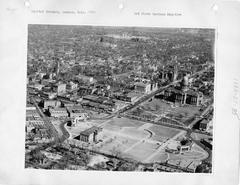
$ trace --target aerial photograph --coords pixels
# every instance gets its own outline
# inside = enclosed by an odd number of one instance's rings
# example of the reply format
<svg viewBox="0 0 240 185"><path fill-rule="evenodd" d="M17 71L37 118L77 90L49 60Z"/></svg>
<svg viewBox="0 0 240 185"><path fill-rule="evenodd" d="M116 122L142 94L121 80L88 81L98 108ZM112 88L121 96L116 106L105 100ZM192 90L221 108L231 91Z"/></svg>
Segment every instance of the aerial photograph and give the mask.
<svg viewBox="0 0 240 185"><path fill-rule="evenodd" d="M26 91L25 154L25 169L71 170L120 171L192 173L212 173L213 124L214 110L215 42L215 29L207 28L181 28L97 26L28 24Z"/></svg>

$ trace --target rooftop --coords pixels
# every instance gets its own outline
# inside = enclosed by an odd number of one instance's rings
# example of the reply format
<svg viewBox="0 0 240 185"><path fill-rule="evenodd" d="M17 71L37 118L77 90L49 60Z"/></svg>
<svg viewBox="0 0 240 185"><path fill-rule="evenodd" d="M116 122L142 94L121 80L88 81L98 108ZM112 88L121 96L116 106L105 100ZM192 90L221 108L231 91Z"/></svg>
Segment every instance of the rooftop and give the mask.
<svg viewBox="0 0 240 185"><path fill-rule="evenodd" d="M135 85L138 86L144 87L150 83L137 82L136 81Z"/></svg>
<svg viewBox="0 0 240 185"><path fill-rule="evenodd" d="M66 111L66 108L55 108L53 109L48 110L51 112L54 111Z"/></svg>
<svg viewBox="0 0 240 185"><path fill-rule="evenodd" d="M102 129L102 128L94 126L91 127L81 132L80 131L80 135L85 135L89 136L91 134L95 132L101 131Z"/></svg>

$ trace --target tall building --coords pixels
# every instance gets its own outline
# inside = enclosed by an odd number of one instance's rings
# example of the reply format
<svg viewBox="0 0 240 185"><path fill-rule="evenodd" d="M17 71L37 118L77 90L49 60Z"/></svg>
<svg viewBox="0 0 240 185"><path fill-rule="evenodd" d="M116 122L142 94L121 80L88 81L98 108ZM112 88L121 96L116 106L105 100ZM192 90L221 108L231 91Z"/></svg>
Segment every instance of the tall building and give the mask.
<svg viewBox="0 0 240 185"><path fill-rule="evenodd" d="M55 62L53 67L52 74L53 72L58 79L58 76L60 72L60 62L58 58L57 57L53 57L53 59Z"/></svg>
<svg viewBox="0 0 240 185"><path fill-rule="evenodd" d="M159 77L161 80L165 80L176 81L178 77L178 69L177 65L173 65L175 66L169 66L165 67L159 71Z"/></svg>
<svg viewBox="0 0 240 185"><path fill-rule="evenodd" d="M173 81L176 81L178 76L178 69L177 65L174 66L173 77Z"/></svg>
<svg viewBox="0 0 240 185"><path fill-rule="evenodd" d="M59 60L57 60L56 69L56 76L58 77L59 76L60 68L60 64Z"/></svg>
<svg viewBox="0 0 240 185"><path fill-rule="evenodd" d="M189 75L188 74L184 76L182 81L181 84L182 91L187 91L189 88Z"/></svg>

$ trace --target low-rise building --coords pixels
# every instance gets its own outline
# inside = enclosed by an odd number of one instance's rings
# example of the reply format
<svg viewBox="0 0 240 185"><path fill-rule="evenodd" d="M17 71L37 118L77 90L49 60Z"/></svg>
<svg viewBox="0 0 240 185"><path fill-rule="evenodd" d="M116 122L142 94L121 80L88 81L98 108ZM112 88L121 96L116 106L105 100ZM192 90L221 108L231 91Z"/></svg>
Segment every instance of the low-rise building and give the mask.
<svg viewBox="0 0 240 185"><path fill-rule="evenodd" d="M72 105L74 106L70 106L66 107L69 114L70 119L71 118L78 117L80 115L82 114L80 113L85 113L86 112L81 105Z"/></svg>
<svg viewBox="0 0 240 185"><path fill-rule="evenodd" d="M38 127L43 125L44 123L43 119L40 116L37 110L36 111L36 107L30 106L32 107L27 107L26 112L26 130L27 132L31 130L37 126Z"/></svg>
<svg viewBox="0 0 240 185"><path fill-rule="evenodd" d="M40 92L39 95L44 98L46 98L50 100L55 98L57 95L57 93L55 92L50 91L48 92Z"/></svg>
<svg viewBox="0 0 240 185"><path fill-rule="evenodd" d="M169 88L164 91L164 93L163 98L168 101L181 104L183 105L186 104L198 106L202 104L203 100L203 94L200 92L195 91L191 90L188 90L184 91L174 88Z"/></svg>
<svg viewBox="0 0 240 185"><path fill-rule="evenodd" d="M104 97L98 96L88 95L83 97L83 102L82 100L81 105L85 108L96 111L101 112L113 112L117 110L119 108L115 101L114 101L111 99Z"/></svg>
<svg viewBox="0 0 240 185"><path fill-rule="evenodd" d="M30 141L39 142L47 142L51 141L48 139L51 139L47 132L45 127L45 123L44 121L39 114L36 109L36 107L30 106L28 106L26 112L26 123L25 127L26 135L26 140Z"/></svg>
<svg viewBox="0 0 240 185"><path fill-rule="evenodd" d="M70 82L66 85L66 89L72 91L72 90L76 90L78 88L78 84L71 81L72 82Z"/></svg>
<svg viewBox="0 0 240 185"><path fill-rule="evenodd" d="M185 139L180 142L182 144L177 148L179 149L179 153L183 153L191 150L193 143L191 140Z"/></svg>
<svg viewBox="0 0 240 185"><path fill-rule="evenodd" d="M185 139L179 142L180 141L173 141L169 144L168 145L165 149L166 152L171 153L177 154L186 152L191 150L193 143L192 141Z"/></svg>
<svg viewBox="0 0 240 185"><path fill-rule="evenodd" d="M31 116L31 117L29 116L27 117L26 118L26 126L25 128L27 133L32 131L32 130L36 128L43 127L44 123L45 124L42 118L38 117Z"/></svg>
<svg viewBox="0 0 240 185"><path fill-rule="evenodd" d="M204 119L200 121L199 126L199 130L205 131L208 130L209 126L209 120L205 119Z"/></svg>
<svg viewBox="0 0 240 185"><path fill-rule="evenodd" d="M201 139L201 141L200 142L205 146L211 150L212 150L212 139Z"/></svg>
<svg viewBox="0 0 240 185"><path fill-rule="evenodd" d="M83 109L81 105L77 105L79 106L73 106L67 107L67 110L72 121L72 126L76 126L77 125L83 121L86 121L89 117L88 113Z"/></svg>
<svg viewBox="0 0 240 185"><path fill-rule="evenodd" d="M122 101L129 102L133 102L136 98L137 97L129 94L115 93L114 96L115 99Z"/></svg>
<svg viewBox="0 0 240 185"><path fill-rule="evenodd" d="M40 116L36 109L27 109L26 112L26 117L40 117Z"/></svg>
<svg viewBox="0 0 240 185"><path fill-rule="evenodd" d="M93 77L90 77L79 74L79 75L76 76L77 81L78 80L81 80L85 83L94 83L94 81L95 81Z"/></svg>
<svg viewBox="0 0 240 185"><path fill-rule="evenodd" d="M57 95L61 95L65 93L66 93L66 84L62 83L57 83L52 86L53 90L53 91L57 93Z"/></svg>
<svg viewBox="0 0 240 185"><path fill-rule="evenodd" d="M148 83L139 82L135 83L135 90L138 92L142 93L146 93L147 94L151 92L151 84L149 83Z"/></svg>
<svg viewBox="0 0 240 185"><path fill-rule="evenodd" d="M68 117L68 113L66 109L67 108L49 108L48 112L49 110L49 115L52 117L60 118L61 117Z"/></svg>
<svg viewBox="0 0 240 185"><path fill-rule="evenodd" d="M80 86L78 90L78 95L81 96L85 96L93 93L96 89L92 87L86 86Z"/></svg>
<svg viewBox="0 0 240 185"><path fill-rule="evenodd" d="M96 142L98 141L97 137L98 133L102 130L102 128L94 126L92 127L91 127L79 133L81 134L74 139L77 139L84 142L88 142L93 143L91 142Z"/></svg>
<svg viewBox="0 0 240 185"><path fill-rule="evenodd" d="M44 100L43 105L44 109L46 109L50 107L55 108L56 108L61 106L61 102L57 100Z"/></svg>

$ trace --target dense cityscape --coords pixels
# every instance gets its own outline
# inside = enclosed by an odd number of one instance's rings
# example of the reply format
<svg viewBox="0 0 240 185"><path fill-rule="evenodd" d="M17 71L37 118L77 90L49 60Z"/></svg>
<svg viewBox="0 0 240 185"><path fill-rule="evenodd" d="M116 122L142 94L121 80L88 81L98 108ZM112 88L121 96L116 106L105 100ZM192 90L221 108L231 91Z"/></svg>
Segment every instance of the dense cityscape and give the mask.
<svg viewBox="0 0 240 185"><path fill-rule="evenodd" d="M90 170L113 171L143 171L166 172L204 173L212 173L212 160L214 93L214 49L215 31L211 29L169 28L113 27L91 26L43 25L28 25L27 87L25 139L25 168L46 169Z"/></svg>

